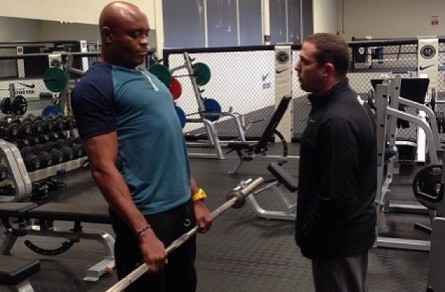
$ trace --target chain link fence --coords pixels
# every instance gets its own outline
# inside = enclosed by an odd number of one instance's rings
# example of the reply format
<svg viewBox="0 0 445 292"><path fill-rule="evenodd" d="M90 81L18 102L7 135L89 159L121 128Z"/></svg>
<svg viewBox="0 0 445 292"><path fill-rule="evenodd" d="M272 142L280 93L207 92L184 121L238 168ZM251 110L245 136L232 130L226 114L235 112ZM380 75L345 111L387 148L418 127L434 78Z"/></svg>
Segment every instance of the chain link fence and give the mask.
<svg viewBox="0 0 445 292"><path fill-rule="evenodd" d="M220 103L223 111L235 111L245 116L249 125L246 132L246 138L255 139L259 137L267 124L274 111L275 99L274 91L276 86L274 78L275 55L273 45L254 48L248 47L229 48L193 49L164 50L165 64L171 69L184 66L184 52L189 52L194 62L204 62L210 67L212 76L209 83L201 87L203 98L211 97ZM410 40L375 40L368 42L354 42L349 44L351 51L351 66L348 76L352 88L359 93L361 97L366 99L372 88L371 80L389 78L399 75L403 78L411 78L418 77L418 48L417 39ZM300 89L297 74L292 71L293 121L292 141L299 141L306 124L311 107L306 97L307 94ZM197 97L192 88L190 78L186 71L182 71L180 80L183 87L183 94L175 103L185 110L187 117L198 113ZM439 39L439 56L437 96L437 100L445 100L444 70L445 58L444 41ZM232 139L237 137L236 124L230 121L231 117L223 117L216 122L215 126L221 139ZM187 137L204 136L206 131L202 124L186 124L183 131ZM410 124L398 130L398 136L410 139L417 139L417 127ZM445 135L445 104L438 104L436 108L437 115L444 115L444 126L443 135ZM298 61L298 52L301 46L292 45L292 65ZM407 108L408 113L417 114L414 110Z"/></svg>
<svg viewBox="0 0 445 292"><path fill-rule="evenodd" d="M229 140L239 138L239 130L245 130L246 139L257 139L262 133L274 111L275 101L275 55L273 46L250 47L164 50L164 62L182 84L182 95L174 102L183 109L189 120L199 115L198 101L185 65L184 52L188 52L193 62L202 62L211 69L211 77L208 83L199 87L201 97L205 99L214 99L220 104L223 115L213 123L220 138ZM0 56L0 100L5 104L8 98L10 103L18 96L23 96L27 102L27 113L15 115L7 112L0 111L0 120L13 116L23 119L30 115L35 117L42 116L43 111L64 100L81 75L73 73L69 74L69 87L67 92L51 92L43 81L45 72L51 65L51 54L28 54L20 55L6 54L4 50ZM348 76L352 88L365 98L372 88L371 80L392 77L398 73L403 78L417 77L418 71L417 55L418 51L417 40L383 41L375 40L367 43L361 42L350 43L352 64ZM293 126L292 136L294 141L298 141L305 127L307 118L311 107L304 92L300 89L296 73L292 72ZM436 91L438 100L445 100L444 69L445 60L444 51L444 42L439 39L439 77ZM70 53L73 57L71 67L82 72L99 59L97 54L80 54ZM191 139L206 135L206 130L202 123L187 123L184 128L184 134ZM417 128L411 125L407 128L399 129L399 135L411 138L416 138ZM292 65L297 63L300 46L292 45ZM445 104L438 103L436 109L438 116L445 115ZM244 128L240 129L234 118L235 114L242 116ZM61 63L66 65L69 54L64 54ZM70 111L62 113L70 115ZM445 133L445 117L443 129Z"/></svg>
<svg viewBox="0 0 445 292"><path fill-rule="evenodd" d="M222 139L234 139L239 138L238 127L234 117L229 113L238 113L244 117L246 128L246 137L253 138L259 138L274 110L274 92L275 88L274 77L274 50L259 48L248 49L236 51L216 51L210 52L193 50L188 54L194 63L201 62L206 64L211 70L211 80L206 84L199 87L201 97L205 99L210 98L215 100L220 104L223 115L213 124L218 132L218 136ZM188 71L184 68L186 56L181 51L165 51L164 56L168 59L166 63L170 70L174 71L173 76L179 76L183 91L181 97L176 100L176 104L184 110L188 119L199 117L199 106L198 101L199 97L195 92L192 85L192 77L188 75ZM205 135L207 135L202 123L187 123L184 128L185 136L191 139Z"/></svg>

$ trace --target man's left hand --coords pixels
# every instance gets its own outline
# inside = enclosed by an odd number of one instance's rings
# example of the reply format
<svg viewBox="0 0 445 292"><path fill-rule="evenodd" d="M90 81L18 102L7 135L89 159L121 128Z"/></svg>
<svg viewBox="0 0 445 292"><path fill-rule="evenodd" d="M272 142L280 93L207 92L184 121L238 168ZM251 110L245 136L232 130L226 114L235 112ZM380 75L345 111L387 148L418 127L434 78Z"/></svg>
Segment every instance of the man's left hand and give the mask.
<svg viewBox="0 0 445 292"><path fill-rule="evenodd" d="M210 228L213 220L210 212L206 206L203 200L196 200L198 201L194 201L194 205L196 221L196 225L198 226L198 232L203 233L207 232Z"/></svg>

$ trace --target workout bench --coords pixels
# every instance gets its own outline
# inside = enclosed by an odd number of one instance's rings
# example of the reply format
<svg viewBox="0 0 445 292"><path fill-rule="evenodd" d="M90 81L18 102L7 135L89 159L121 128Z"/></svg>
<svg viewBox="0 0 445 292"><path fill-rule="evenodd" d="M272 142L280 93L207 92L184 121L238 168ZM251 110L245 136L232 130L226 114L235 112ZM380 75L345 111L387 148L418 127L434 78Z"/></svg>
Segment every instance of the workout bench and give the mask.
<svg viewBox="0 0 445 292"><path fill-rule="evenodd" d="M244 161L252 161L256 155L260 154L264 157L277 158L279 159L279 164L281 165L286 162L288 158L298 158L288 156L288 149L286 140L280 132L276 129L287 109L292 98L290 95L284 95L278 106L259 140L260 141L234 142L228 143L227 147L231 149L227 153L234 151L236 152L239 158L239 162L234 169L229 172L231 174L235 174L239 169ZM278 136L283 146L283 151L281 156L267 155L269 143L274 134Z"/></svg>
<svg viewBox="0 0 445 292"><path fill-rule="evenodd" d="M268 182L262 187L257 189L252 193L246 197L246 201L253 210L255 214L262 218L278 220L295 221L296 217L296 203L291 203L280 187L280 185L284 186L289 191L294 194L298 189L298 180L278 164L274 162L268 165L267 170L276 178ZM279 196L278 197L284 205L285 210L267 210L261 207L255 197L261 193L270 189Z"/></svg>
<svg viewBox="0 0 445 292"><path fill-rule="evenodd" d="M30 260L4 255L0 255L0 285L10 286L14 286L16 291L23 292L30 292L35 291L31 285L28 281L27 278L31 276L40 271L40 262L37 260Z"/></svg>
<svg viewBox="0 0 445 292"><path fill-rule="evenodd" d="M82 227L82 222L88 223L111 224L107 206L97 206L62 203L48 203L39 206L32 202L9 202L0 204L0 217L6 230L5 232L6 236L0 248L0 254L5 255L9 255L12 248L18 238L23 236L30 235L57 237L62 237L68 240L55 249L44 249L37 246L27 239L24 244L32 250L37 253L45 255L58 255L64 253L82 238L99 241L105 249L106 253L103 259L98 263L87 269L84 280L89 281L97 281L104 274L111 270L115 267L114 256L114 238L108 233L101 231L87 230ZM75 226L71 229L65 228L58 228L54 226L54 221L62 221L73 222ZM10 218L17 218L18 223L13 225L10 221Z"/></svg>

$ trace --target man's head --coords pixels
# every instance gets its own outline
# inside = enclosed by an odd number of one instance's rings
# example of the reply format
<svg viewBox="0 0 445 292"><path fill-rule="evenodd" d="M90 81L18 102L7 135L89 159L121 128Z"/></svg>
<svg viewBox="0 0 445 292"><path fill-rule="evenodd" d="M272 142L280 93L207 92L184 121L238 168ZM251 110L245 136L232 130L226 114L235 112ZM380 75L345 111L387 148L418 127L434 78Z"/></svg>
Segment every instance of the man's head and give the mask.
<svg viewBox="0 0 445 292"><path fill-rule="evenodd" d="M102 43L102 55L104 62L129 68L133 68L143 63L146 54L148 49L148 34L150 29L146 15L136 6L132 4L120 1L116 1L105 6L102 11L99 20L99 25Z"/></svg>
<svg viewBox="0 0 445 292"><path fill-rule="evenodd" d="M300 84L302 89L308 92L319 93L324 93L341 80L345 78L349 67L350 59L350 52L348 47L344 40L339 36L333 34L323 33L317 33L306 38L299 53L299 60L294 68L298 73Z"/></svg>

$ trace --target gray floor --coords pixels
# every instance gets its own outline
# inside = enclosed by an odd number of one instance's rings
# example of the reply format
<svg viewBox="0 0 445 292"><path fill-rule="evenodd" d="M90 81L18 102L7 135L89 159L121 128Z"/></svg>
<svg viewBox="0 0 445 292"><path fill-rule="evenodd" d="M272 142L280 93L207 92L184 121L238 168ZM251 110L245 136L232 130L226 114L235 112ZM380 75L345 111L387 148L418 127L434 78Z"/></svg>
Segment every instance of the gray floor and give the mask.
<svg viewBox="0 0 445 292"><path fill-rule="evenodd" d="M196 263L199 275L198 292L254 291L313 291L312 279L309 261L301 256L294 242L294 223L286 221L267 220L257 217L249 206L246 205L240 209L230 209L215 221L211 231L203 235L198 235L198 255ZM104 291L116 282L116 273L105 274L99 281L91 283L82 280L86 269L100 260L103 255L103 248L96 242L89 240L82 240L65 253L54 257L38 255L27 249L23 243L25 239L44 247L57 247L63 239L27 236L16 243L12 251L16 255L41 260L42 270L30 278L30 282L36 291ZM428 252L375 248L370 251L369 276L369 291L395 291L412 292L425 291L428 260ZM237 175L231 175L227 173L236 162L236 157L231 154L225 160L191 159L192 170L199 183L208 193L208 206L212 210L225 202L226 194L242 180L261 176L271 178L266 169L269 159L258 159L244 163ZM78 171L61 178L68 184L67 188L51 195L51 200L63 202L77 203L98 204L105 204L90 178L88 171ZM425 216L404 214L384 214L380 229L382 235L429 240L430 236L414 228L414 222L429 222ZM402 184L393 188L392 196L414 201L409 184ZM259 195L258 200L265 209L278 207L273 193ZM110 226L97 224L85 224L85 227L111 232ZM297 174L297 160L290 160L285 167L294 174ZM290 155L298 155L298 145L290 145ZM9 291L4 287L0 287L0 291ZM68 223L60 223L64 227Z"/></svg>

